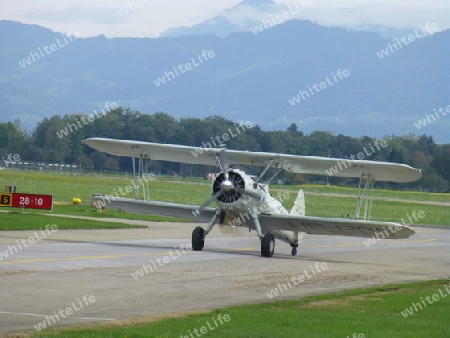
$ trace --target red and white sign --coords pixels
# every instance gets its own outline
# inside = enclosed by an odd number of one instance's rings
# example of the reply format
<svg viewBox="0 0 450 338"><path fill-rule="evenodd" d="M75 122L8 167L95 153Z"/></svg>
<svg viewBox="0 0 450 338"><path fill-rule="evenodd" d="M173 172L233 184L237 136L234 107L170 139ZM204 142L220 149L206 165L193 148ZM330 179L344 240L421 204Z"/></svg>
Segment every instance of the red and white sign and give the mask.
<svg viewBox="0 0 450 338"><path fill-rule="evenodd" d="M208 180L215 180L217 176L217 174L215 173L207 173L205 179Z"/></svg>
<svg viewBox="0 0 450 338"><path fill-rule="evenodd" d="M53 196L51 195L25 194L17 193L0 193L0 206L5 207L13 207L33 209L37 209L52 210L53 206Z"/></svg>

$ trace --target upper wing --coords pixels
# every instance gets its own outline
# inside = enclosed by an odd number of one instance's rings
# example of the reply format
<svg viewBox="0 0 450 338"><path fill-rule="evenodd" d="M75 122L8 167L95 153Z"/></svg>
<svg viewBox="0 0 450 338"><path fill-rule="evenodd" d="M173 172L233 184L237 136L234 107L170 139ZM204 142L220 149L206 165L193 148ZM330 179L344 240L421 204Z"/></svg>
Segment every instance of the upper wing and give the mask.
<svg viewBox="0 0 450 338"><path fill-rule="evenodd" d="M355 160L308 156L302 156L273 153L227 150L227 164L256 165L268 165L270 162L272 167L280 168L293 173L300 173L346 177L354 177L369 176L378 181L406 182L415 181L421 177L421 170L402 164L361 160ZM132 156L155 160L208 165L219 165L217 158L222 149L216 148L208 148L143 142L100 138L90 138L83 141L83 143L97 150L114 155L131 157Z"/></svg>
<svg viewBox="0 0 450 338"><path fill-rule="evenodd" d="M342 218L329 218L282 215L260 215L261 230L265 233L271 230L282 230L299 231L310 234L323 235L356 236L354 237L372 237L382 239L400 239L407 238L415 234L414 230L407 226L392 222L383 222L356 220Z"/></svg>

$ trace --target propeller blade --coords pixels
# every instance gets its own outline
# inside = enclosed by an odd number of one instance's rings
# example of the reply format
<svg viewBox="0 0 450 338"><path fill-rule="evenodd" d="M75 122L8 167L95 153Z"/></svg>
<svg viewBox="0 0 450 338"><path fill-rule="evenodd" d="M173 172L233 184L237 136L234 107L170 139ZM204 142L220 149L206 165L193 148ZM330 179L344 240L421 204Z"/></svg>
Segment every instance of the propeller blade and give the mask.
<svg viewBox="0 0 450 338"><path fill-rule="evenodd" d="M215 200L223 193L223 190L221 188L220 190L205 202L198 208L192 211L193 215L196 216L200 215L201 210L202 210L208 206Z"/></svg>
<svg viewBox="0 0 450 338"><path fill-rule="evenodd" d="M224 174L224 176L225 180L229 180L229 167L227 159L226 150L226 148L222 148L219 154L219 162L221 170Z"/></svg>

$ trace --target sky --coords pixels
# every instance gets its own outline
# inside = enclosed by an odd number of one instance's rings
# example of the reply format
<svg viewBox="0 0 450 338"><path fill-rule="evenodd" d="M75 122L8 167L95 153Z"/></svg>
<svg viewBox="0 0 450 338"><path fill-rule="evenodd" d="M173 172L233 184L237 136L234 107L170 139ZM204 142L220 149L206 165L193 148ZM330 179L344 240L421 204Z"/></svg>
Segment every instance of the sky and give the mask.
<svg viewBox="0 0 450 338"><path fill-rule="evenodd" d="M0 0L1 5L0 20L10 20L44 26L58 32L79 32L82 37L96 36L102 34L108 37L156 37L162 32L172 27L193 25L212 18L225 10L239 4L243 0L38 0ZM450 28L450 0L431 0L427 1L413 0L308 0L312 2L298 13L299 18L312 20L324 25L329 25L351 27L372 24L400 28L416 28L429 22L436 22L440 29ZM294 5L307 0L275 0L276 3ZM239 21L246 12L242 11L230 14L233 20ZM255 3L260 3L256 0L246 0ZM260 13L262 18L269 13ZM126 7L128 13L123 12ZM269 0L260 0L265 3Z"/></svg>

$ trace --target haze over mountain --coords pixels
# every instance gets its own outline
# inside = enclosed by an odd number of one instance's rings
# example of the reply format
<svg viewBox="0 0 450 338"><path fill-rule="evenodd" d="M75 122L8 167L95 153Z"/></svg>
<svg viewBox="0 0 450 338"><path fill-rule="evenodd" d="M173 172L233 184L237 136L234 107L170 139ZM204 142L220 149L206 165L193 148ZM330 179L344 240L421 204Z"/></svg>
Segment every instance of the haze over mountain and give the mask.
<svg viewBox="0 0 450 338"><path fill-rule="evenodd" d="M450 30L427 36L419 30L416 34L423 35L407 45L367 32L350 32L343 28L324 27L308 21L291 20L255 34L248 32L231 33L223 37L211 35L196 35L177 38L118 38L108 39L103 36L87 38L64 37L45 28L8 21L0 21L0 104L2 108L1 121L11 121L17 117L28 126L54 114L90 113L110 102L147 113L164 111L177 117L202 117L220 115L232 120L249 120L265 129L285 129L295 122L302 131L327 130L352 136L368 135L380 138L389 134L399 135L412 133L432 135L437 142L450 142L449 126L450 116L438 115L434 119L425 116L435 114L434 109L450 105L450 68L448 58L450 42ZM346 69L349 76L341 76ZM417 127L419 119L425 122ZM326 87L317 87L324 82Z"/></svg>
<svg viewBox="0 0 450 338"><path fill-rule="evenodd" d="M178 37L192 35L212 34L223 37L232 32L249 32L254 31L256 27L266 22L266 27L270 24L275 25L294 19L305 20L307 17L307 11L312 9L313 4L312 1L299 1L288 5L275 3L273 0L245 0L231 8L223 11L214 17L203 22L190 26L173 27L161 33L159 37ZM359 24L357 25L349 25L347 29L381 33L380 34L384 37L396 38L410 34L413 28L397 28L373 24ZM287 13L285 18L282 15L283 11Z"/></svg>

